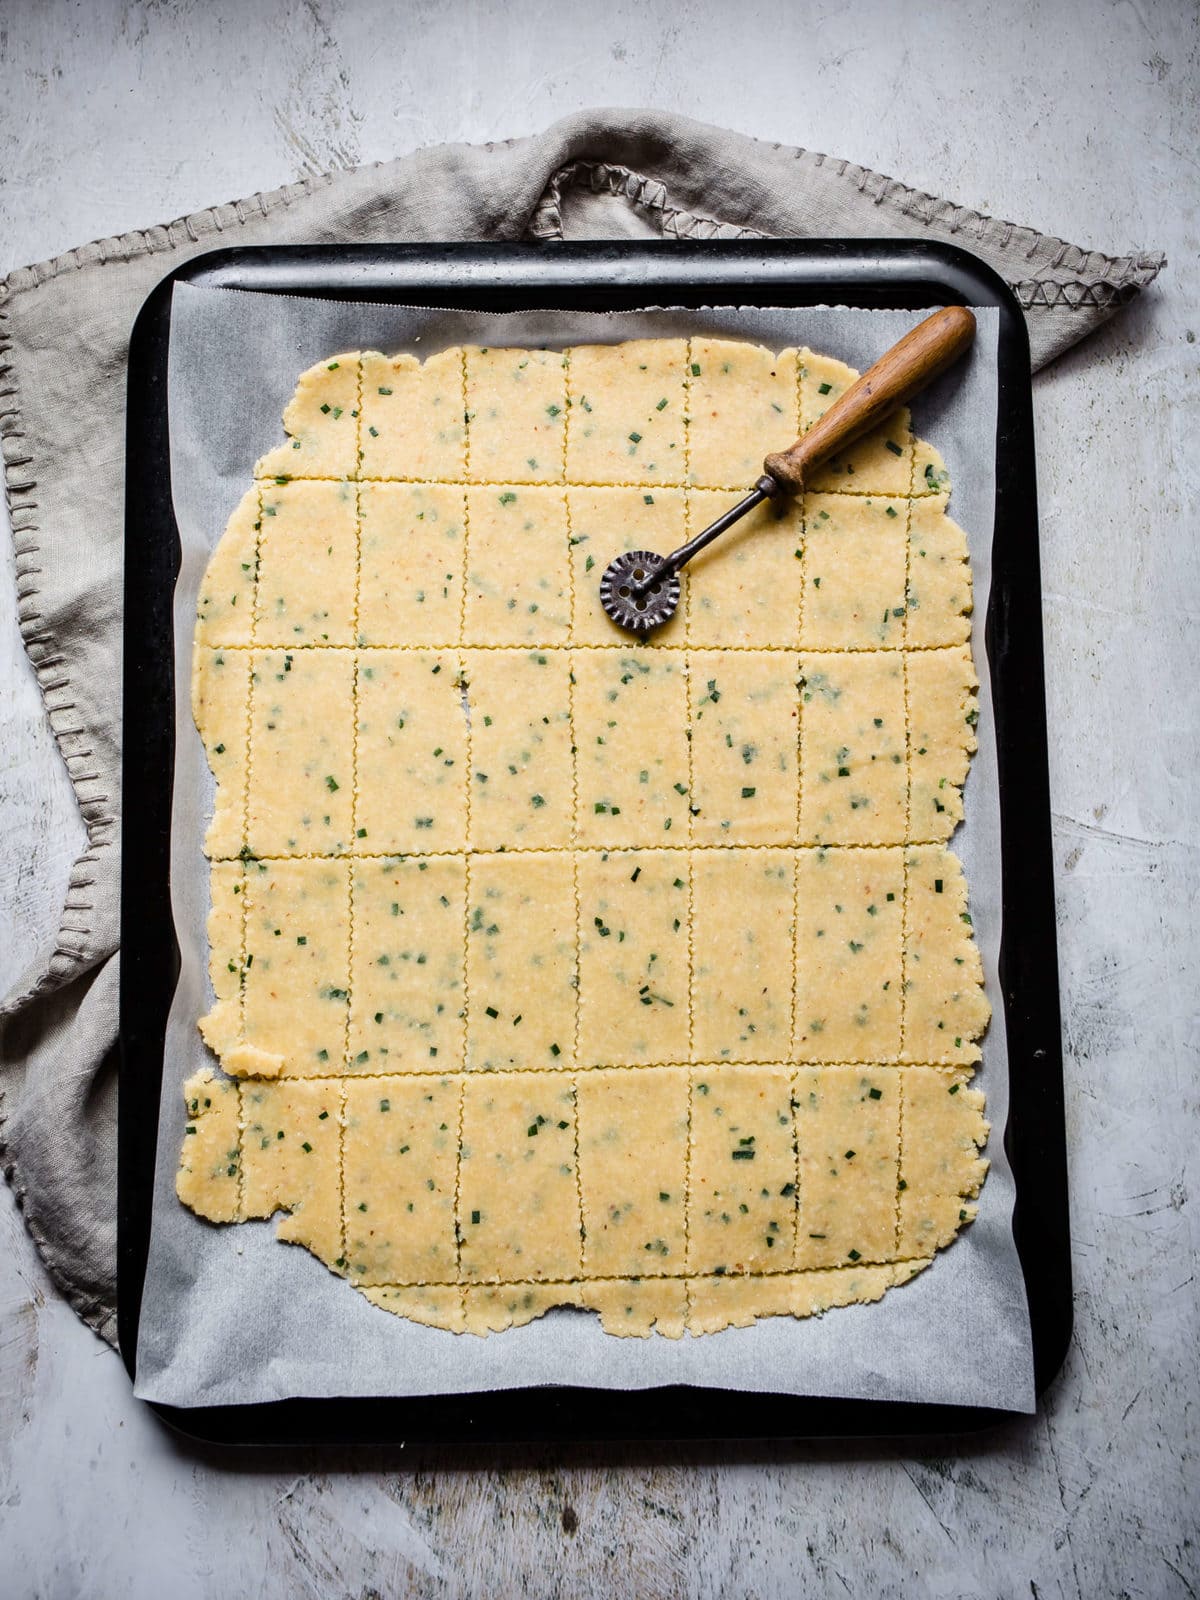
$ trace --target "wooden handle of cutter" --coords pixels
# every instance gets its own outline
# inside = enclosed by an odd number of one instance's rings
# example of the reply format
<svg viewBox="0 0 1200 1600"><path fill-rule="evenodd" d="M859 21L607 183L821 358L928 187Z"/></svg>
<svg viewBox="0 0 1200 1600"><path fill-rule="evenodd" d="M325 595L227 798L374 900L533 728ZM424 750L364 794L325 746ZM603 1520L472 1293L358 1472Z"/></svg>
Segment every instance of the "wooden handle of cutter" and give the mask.
<svg viewBox="0 0 1200 1600"><path fill-rule="evenodd" d="M801 492L808 472L876 426L960 358L973 341L976 325L974 315L964 307L950 306L937 311L915 327L856 380L788 450L766 456L763 469L791 493Z"/></svg>

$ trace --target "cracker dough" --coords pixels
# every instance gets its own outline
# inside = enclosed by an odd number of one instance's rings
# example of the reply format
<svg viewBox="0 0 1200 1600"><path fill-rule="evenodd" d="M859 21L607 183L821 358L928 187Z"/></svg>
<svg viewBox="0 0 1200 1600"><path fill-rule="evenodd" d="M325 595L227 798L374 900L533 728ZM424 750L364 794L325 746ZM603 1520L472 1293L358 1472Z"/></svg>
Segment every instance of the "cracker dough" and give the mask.
<svg viewBox="0 0 1200 1600"><path fill-rule="evenodd" d="M454 348L428 358L342 353L305 372L284 417L288 438L264 457L212 556L197 606L192 703L217 786L209 833L211 1008L199 1026L219 1065L189 1080L178 1198L214 1223L277 1215L279 1237L309 1249L378 1307L428 1326L481 1335L521 1325L562 1304L592 1309L612 1335L678 1337L875 1299L920 1272L972 1217L985 1173L983 1095L969 1087L988 1015L962 868L948 848L976 735L967 538L950 517L946 465L901 411L822 470L780 521L764 511L693 564L677 616L646 645L616 633L598 605L598 579L611 555L634 544L666 550L709 520L758 474L764 445L809 427L857 374L829 356L701 338L549 350Z"/></svg>

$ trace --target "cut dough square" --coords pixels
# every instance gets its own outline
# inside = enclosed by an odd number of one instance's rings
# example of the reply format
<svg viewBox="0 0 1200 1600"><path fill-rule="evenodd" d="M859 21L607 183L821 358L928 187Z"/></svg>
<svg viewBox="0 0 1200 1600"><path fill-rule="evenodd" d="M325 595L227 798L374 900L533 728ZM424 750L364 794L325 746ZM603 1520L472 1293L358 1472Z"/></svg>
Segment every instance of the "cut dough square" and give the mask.
<svg viewBox="0 0 1200 1600"><path fill-rule="evenodd" d="M213 862L210 871L210 909L207 919L207 934L209 945L209 975L214 994L214 1005L208 1014L200 1019L199 1028L206 1043L221 1058L236 1048L242 1036L241 989L243 966L243 896L245 869L239 861Z"/></svg>
<svg viewBox="0 0 1200 1600"><path fill-rule="evenodd" d="M947 514L947 496L935 494L910 500L907 644L911 647L962 644L969 638L972 589L966 534Z"/></svg>
<svg viewBox="0 0 1200 1600"><path fill-rule="evenodd" d="M904 842L906 821L905 712L903 661L900 653L863 652L802 656L801 758L802 762L801 835L806 841L824 844L880 844Z"/></svg>
<svg viewBox="0 0 1200 1600"><path fill-rule="evenodd" d="M457 1274L455 1206L461 1090L461 1078L422 1076L349 1080L345 1086L344 1195L346 1272L356 1284L391 1285L453 1281Z"/></svg>
<svg viewBox="0 0 1200 1600"><path fill-rule="evenodd" d="M256 477L268 479L305 477L344 478L357 473L359 360L358 353L337 355L308 369L299 380L296 392L284 411L283 422L288 441L265 454L255 466Z"/></svg>
<svg viewBox="0 0 1200 1600"><path fill-rule="evenodd" d="M796 1163L790 1077L784 1068L720 1066L693 1070L689 1207L689 1265L694 1272L719 1276L757 1272L786 1271L791 1264L794 1241Z"/></svg>
<svg viewBox="0 0 1200 1600"><path fill-rule="evenodd" d="M582 1250L576 1167L575 1093L570 1075L563 1073L468 1074L464 1084L458 1218L461 1235L461 1275L466 1282L574 1279L580 1273Z"/></svg>
<svg viewBox="0 0 1200 1600"><path fill-rule="evenodd" d="M242 1094L244 1190L243 1207L246 1217L267 1217L282 1210L276 1230L279 1239L304 1245L329 1266L335 1266L342 1254L340 1158L341 1090L337 1080L264 1082L253 1080L244 1085Z"/></svg>
<svg viewBox="0 0 1200 1600"><path fill-rule="evenodd" d="M922 1063L973 1063L981 1057L976 1040L983 1034L991 1011L982 987L982 960L971 930L971 919L967 907L967 885L960 862L949 851L937 846L910 848L906 853L907 904L906 908L905 981L906 1008L904 1060Z"/></svg>
<svg viewBox="0 0 1200 1600"><path fill-rule="evenodd" d="M573 715L576 729L588 731L577 742L577 837L583 845L625 845L686 844L688 839L690 777L687 733L687 687L683 663L677 655L647 651L631 646L625 650L583 650L573 653Z"/></svg>
<svg viewBox="0 0 1200 1600"><path fill-rule="evenodd" d="M467 650L464 660L471 714L470 828L472 846L479 849L568 847L573 833L574 785L572 754L570 656L565 650Z"/></svg>
<svg viewBox="0 0 1200 1600"><path fill-rule="evenodd" d="M903 849L821 848L799 851L797 864L796 1005L796 1058L805 1061L844 1062L879 1062L899 1059L902 1009L901 950L904 883Z"/></svg>
<svg viewBox="0 0 1200 1600"><path fill-rule="evenodd" d="M877 495L908 495L914 455L909 410L902 407L889 418L813 472L806 487L817 492L836 490ZM859 376L840 361L805 350L801 352L801 407L803 427L805 433Z"/></svg>
<svg viewBox="0 0 1200 1600"><path fill-rule="evenodd" d="M253 635L260 515L260 488L257 484L245 493L231 516L224 534L214 550L200 587L197 603L195 646L246 645L253 641Z"/></svg>
<svg viewBox="0 0 1200 1600"><path fill-rule="evenodd" d="M461 480L466 460L462 350L451 349L431 355L422 363L408 353L389 358L376 352L366 352L362 359L362 409L359 444L360 472L364 478Z"/></svg>
<svg viewBox="0 0 1200 1600"><path fill-rule="evenodd" d="M178 1198L199 1215L213 1222L240 1221L240 1177L241 1149L239 1125L239 1092L236 1084L204 1067L188 1079L183 1089L187 1119L175 1186Z"/></svg>
<svg viewBox="0 0 1200 1600"><path fill-rule="evenodd" d="M357 687L357 797L353 845L361 852L427 852L464 849L467 835L468 782L467 733L463 703L461 659L456 651L361 651Z"/></svg>
<svg viewBox="0 0 1200 1600"><path fill-rule="evenodd" d="M805 590L803 603L802 642L807 648L875 650L900 647L905 639L907 501L878 496L814 494L804 497Z"/></svg>
<svg viewBox="0 0 1200 1600"><path fill-rule="evenodd" d="M816 1316L834 1307L877 1301L890 1287L915 1275L921 1264L904 1263L899 1266L856 1266L825 1270L808 1270L758 1278L718 1277L694 1279L688 1283L689 1297L688 1326L695 1333L714 1332L728 1326L748 1326L758 1317L790 1314L796 1317Z"/></svg>
<svg viewBox="0 0 1200 1600"><path fill-rule="evenodd" d="M563 476L563 444L567 402L567 357L560 351L517 348L466 348L467 410L470 422L469 475L472 481L490 483L513 480L560 482Z"/></svg>
<svg viewBox="0 0 1200 1600"><path fill-rule="evenodd" d="M579 1061L581 1066L684 1062L689 1059L688 930L690 904L688 855L681 851L639 851L631 852L590 852L578 856L580 1022Z"/></svg>
<svg viewBox="0 0 1200 1600"><path fill-rule="evenodd" d="M193 654L192 705L197 725L203 728L207 759L215 780L214 806L205 839L205 852L212 858L236 856L244 840L249 699L251 660L250 651L221 648L213 649L196 644Z"/></svg>
<svg viewBox="0 0 1200 1600"><path fill-rule="evenodd" d="M792 844L797 830L797 772L800 702L798 657L773 652L693 652L689 662L690 722L692 733L692 838L695 843Z"/></svg>
<svg viewBox="0 0 1200 1600"><path fill-rule="evenodd" d="M764 455L789 448L800 431L797 361L798 351L790 348L776 354L760 346L734 341L692 338L688 365L689 483L741 493L748 491L763 472Z"/></svg>
<svg viewBox="0 0 1200 1600"><path fill-rule="evenodd" d="M567 1283L537 1284L517 1282L468 1287L464 1292L465 1325L468 1332L479 1335L525 1326L538 1319L557 1306L574 1303L578 1292L576 1285Z"/></svg>
<svg viewBox="0 0 1200 1600"><path fill-rule="evenodd" d="M474 1069L568 1067L573 1063L577 998L575 904L573 860L564 852L479 855L471 857L467 958L469 1005L467 1065Z"/></svg>
<svg viewBox="0 0 1200 1600"><path fill-rule="evenodd" d="M640 486L568 486L567 493L573 573L573 637L576 644L630 646L629 635L610 621L600 602L600 581L610 561L626 550L647 550L664 555L683 543L687 536L685 493L680 489ZM688 597L686 578L678 607L671 619L645 641L649 647L681 643L685 632Z"/></svg>
<svg viewBox="0 0 1200 1600"><path fill-rule="evenodd" d="M439 484L365 483L360 486L361 526L361 568L358 597L358 642L367 645L455 645L460 637L462 604L462 560L465 523L465 499L461 488Z"/></svg>
<svg viewBox="0 0 1200 1600"><path fill-rule="evenodd" d="M348 712L354 701L354 661L349 651L298 649L254 653L251 695L251 746L247 838L250 852L258 856L339 852L347 848L351 836L354 771L353 730Z"/></svg>
<svg viewBox="0 0 1200 1600"><path fill-rule="evenodd" d="M682 483L686 468L684 431L686 340L641 340L612 345L579 346L571 349L568 369L570 408L567 434L567 479L587 483Z"/></svg>
<svg viewBox="0 0 1200 1600"><path fill-rule="evenodd" d="M563 490L544 487L504 487L493 485L468 490L468 539L464 641L473 645L564 644L569 637L571 612L567 512Z"/></svg>
<svg viewBox="0 0 1200 1600"><path fill-rule="evenodd" d="M688 639L691 646L714 648L745 646L763 648L793 648L798 644L803 575L803 538L801 513L796 502L790 500L779 517L769 503L761 504L688 564L684 581L688 591ZM687 535L694 535L730 508L730 495L718 491L696 490L689 492L690 517Z"/></svg>
<svg viewBox="0 0 1200 1600"><path fill-rule="evenodd" d="M720 849L695 853L692 863L693 976L692 981L692 1046L697 1059L776 1062L788 1058L792 1036L795 852L770 849Z"/></svg>
<svg viewBox="0 0 1200 1600"><path fill-rule="evenodd" d="M975 1208L970 1202L978 1193L989 1164L978 1155L989 1131L983 1116L983 1094L968 1088L963 1073L916 1065L899 1074L905 1124L922 1129L920 1140L905 1140L901 1163L900 1228L897 1252L903 1256L929 1255L949 1242L962 1224L974 1216Z"/></svg>
<svg viewBox="0 0 1200 1600"><path fill-rule="evenodd" d="M917 439L914 443L912 490L913 495L949 494L951 487L950 474L939 451L928 441Z"/></svg>
<svg viewBox="0 0 1200 1600"><path fill-rule="evenodd" d="M578 1076L579 1162L585 1236L585 1273L589 1276L651 1277L684 1272L686 1265L686 1198L690 1083L684 1068L655 1067L650 1069L585 1072Z"/></svg>
<svg viewBox="0 0 1200 1600"><path fill-rule="evenodd" d="M970 755L976 747L975 723L978 715L977 679L968 646L910 652L907 658L907 696L910 709L910 836L913 840L948 839L963 815L962 786L966 778Z"/></svg>
<svg viewBox="0 0 1200 1600"><path fill-rule="evenodd" d="M802 1070L797 1074L794 1096L800 1166L796 1266L806 1268L885 1261L895 1254L900 1116L899 1080L896 1071L865 1066L831 1066Z"/></svg>
<svg viewBox="0 0 1200 1600"><path fill-rule="evenodd" d="M589 1280L575 1287L579 1304L597 1312L604 1332L620 1337L648 1337L653 1331L672 1339L682 1338L686 1325L688 1284L686 1280L666 1278L623 1279L613 1280Z"/></svg>
<svg viewBox="0 0 1200 1600"><path fill-rule="evenodd" d="M464 966L463 935L466 905L466 865L461 857L361 859L353 867L354 948L351 975L352 1006L348 1048L350 1072L445 1072L461 1066L464 1032Z"/></svg>
<svg viewBox="0 0 1200 1600"><path fill-rule="evenodd" d="M339 1072L344 1064L349 995L349 948L350 928L349 863L325 858L250 862L245 883L245 943L243 995L245 1037L261 1052L277 1059L285 1076L322 1075Z"/></svg>
<svg viewBox="0 0 1200 1600"><path fill-rule="evenodd" d="M299 645L353 644L357 558L358 490L354 482L302 481L262 485L259 571L255 626L256 643L287 648Z"/></svg>
<svg viewBox="0 0 1200 1600"><path fill-rule="evenodd" d="M380 1287L361 1285L361 1291L366 1299L381 1308L419 1324L459 1333L466 1331L463 1289L453 1285L384 1286Z"/></svg>

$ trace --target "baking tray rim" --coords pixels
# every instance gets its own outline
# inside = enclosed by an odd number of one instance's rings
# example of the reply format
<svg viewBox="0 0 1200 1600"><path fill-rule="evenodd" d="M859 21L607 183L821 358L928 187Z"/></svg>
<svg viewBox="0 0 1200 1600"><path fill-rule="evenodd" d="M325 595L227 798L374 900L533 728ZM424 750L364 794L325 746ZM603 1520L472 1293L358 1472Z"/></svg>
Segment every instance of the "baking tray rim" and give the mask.
<svg viewBox="0 0 1200 1600"><path fill-rule="evenodd" d="M120 1349L132 1379L145 1269L165 1024L178 965L169 898L169 824L174 744L172 595L179 548L171 501L166 395L171 293L176 282L277 293L494 309L555 306L610 310L657 304L820 304L907 307L956 302L998 307L1000 321L994 571L984 637L995 705L1000 778L1003 894L1000 983L1009 1037L1010 1111L1003 1139L1015 1180L1014 1232L1029 1300L1038 1396L1062 1367L1072 1327L1069 1224L1047 756L1033 431L1027 330L1015 297L994 271L962 249L927 241L864 240L632 241L628 242L233 247L196 256L159 282L138 314L131 337L127 423L124 730L125 801L122 819L122 948L118 1154L118 1320ZM751 1393L678 1385L629 1391L552 1386L446 1396L287 1400L222 1407L150 1406L173 1429L196 1439L223 1444L675 1439L852 1436L974 1432L1013 1420L1014 1414L982 1407ZM1021 806L1005 805L1005 792L1021 794ZM1020 915L1021 938L1004 937Z"/></svg>

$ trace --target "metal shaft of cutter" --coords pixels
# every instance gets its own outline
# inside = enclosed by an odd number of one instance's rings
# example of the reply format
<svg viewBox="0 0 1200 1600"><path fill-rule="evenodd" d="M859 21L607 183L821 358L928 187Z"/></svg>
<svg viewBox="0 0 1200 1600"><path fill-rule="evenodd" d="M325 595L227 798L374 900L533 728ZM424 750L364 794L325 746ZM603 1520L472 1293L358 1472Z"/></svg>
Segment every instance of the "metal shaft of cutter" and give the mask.
<svg viewBox="0 0 1200 1600"><path fill-rule="evenodd" d="M635 597L644 598L653 582L660 581L664 574L674 575L695 555L763 501L777 496L781 491L781 486L775 478L765 474L758 479L754 488L740 501L667 557L658 571L651 573L632 590Z"/></svg>

